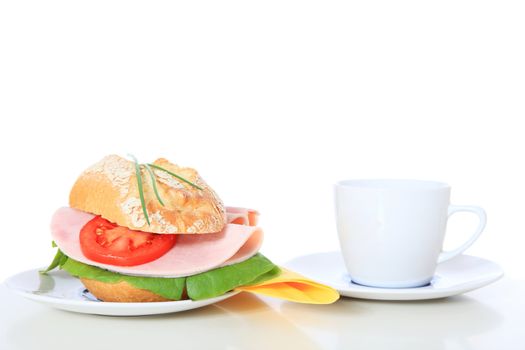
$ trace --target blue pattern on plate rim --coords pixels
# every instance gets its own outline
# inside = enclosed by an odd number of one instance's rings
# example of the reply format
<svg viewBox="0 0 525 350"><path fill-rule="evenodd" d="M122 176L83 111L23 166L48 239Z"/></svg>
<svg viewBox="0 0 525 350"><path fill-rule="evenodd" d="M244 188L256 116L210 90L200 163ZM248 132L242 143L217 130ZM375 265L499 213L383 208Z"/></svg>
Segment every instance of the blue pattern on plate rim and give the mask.
<svg viewBox="0 0 525 350"><path fill-rule="evenodd" d="M83 288L80 293L81 297L85 300L95 302L102 302L102 301L98 299L90 293L87 289Z"/></svg>

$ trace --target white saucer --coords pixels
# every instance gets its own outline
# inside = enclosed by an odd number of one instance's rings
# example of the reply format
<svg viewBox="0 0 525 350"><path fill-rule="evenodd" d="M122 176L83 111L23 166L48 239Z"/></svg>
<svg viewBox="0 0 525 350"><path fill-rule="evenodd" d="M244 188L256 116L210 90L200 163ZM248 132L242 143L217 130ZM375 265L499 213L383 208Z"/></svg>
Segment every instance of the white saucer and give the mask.
<svg viewBox="0 0 525 350"><path fill-rule="evenodd" d="M487 285L503 277L503 271L496 263L480 258L466 255L462 255L438 265L435 275L430 285L424 287L395 289L368 287L352 283L346 272L341 252L328 252L302 256L289 261L285 266L303 275L335 288L343 296L365 299L384 300L413 300L436 299L464 293Z"/></svg>
<svg viewBox="0 0 525 350"><path fill-rule="evenodd" d="M26 298L52 306L59 309L82 313L115 316L135 316L161 314L179 312L202 307L227 299L240 292L230 292L218 297L197 301L187 300L163 302L139 303L129 303L101 302L87 292L81 282L64 271L54 271L44 275L40 274L38 269L33 269L12 276L6 280L6 284L9 289Z"/></svg>

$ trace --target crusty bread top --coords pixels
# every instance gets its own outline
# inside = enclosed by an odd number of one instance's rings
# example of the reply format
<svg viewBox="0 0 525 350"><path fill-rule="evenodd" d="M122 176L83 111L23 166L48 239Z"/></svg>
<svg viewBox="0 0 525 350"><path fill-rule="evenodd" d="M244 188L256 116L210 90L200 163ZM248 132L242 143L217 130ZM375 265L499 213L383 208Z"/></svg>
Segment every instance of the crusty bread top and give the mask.
<svg viewBox="0 0 525 350"><path fill-rule="evenodd" d="M202 233L211 233L221 231L226 223L226 217L224 205L218 196L205 182L194 169L180 167L162 158L158 159L153 163L178 175L201 187L202 191L184 182L161 170L152 168L160 197L164 203L163 207L155 196L150 175L145 168L141 166L141 175L146 206L150 224L148 225L142 209L137 182L134 162L115 155L109 155L83 172L77 180L70 193L69 203L72 208L99 215L108 220L131 229L149 232L170 234L177 233L191 234Z"/></svg>

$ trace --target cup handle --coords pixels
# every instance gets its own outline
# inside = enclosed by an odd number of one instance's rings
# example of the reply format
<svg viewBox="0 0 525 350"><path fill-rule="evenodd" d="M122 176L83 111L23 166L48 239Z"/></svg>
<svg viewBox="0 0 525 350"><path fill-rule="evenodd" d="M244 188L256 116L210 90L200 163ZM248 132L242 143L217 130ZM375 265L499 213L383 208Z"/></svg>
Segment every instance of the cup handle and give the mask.
<svg viewBox="0 0 525 350"><path fill-rule="evenodd" d="M475 206L460 206L450 205L448 209L448 217L458 212L471 212L477 215L479 219L479 223L477 228L474 234L463 244L459 247L453 250L440 253L438 260L438 264L439 263L446 261L460 254L472 245L479 237L483 231L486 225L486 214L483 208Z"/></svg>

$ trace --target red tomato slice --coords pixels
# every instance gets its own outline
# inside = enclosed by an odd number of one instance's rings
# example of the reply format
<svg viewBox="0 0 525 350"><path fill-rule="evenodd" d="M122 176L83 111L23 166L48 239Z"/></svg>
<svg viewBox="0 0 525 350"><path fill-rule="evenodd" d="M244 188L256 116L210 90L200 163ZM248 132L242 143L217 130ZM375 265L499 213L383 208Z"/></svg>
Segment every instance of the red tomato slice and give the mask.
<svg viewBox="0 0 525 350"><path fill-rule="evenodd" d="M133 266L142 264L156 260L167 252L175 245L176 239L176 235L170 234L156 234L132 230L112 223L107 220L97 216L86 224L80 231L80 244L83 254L88 258L94 261L106 264L121 266Z"/></svg>

